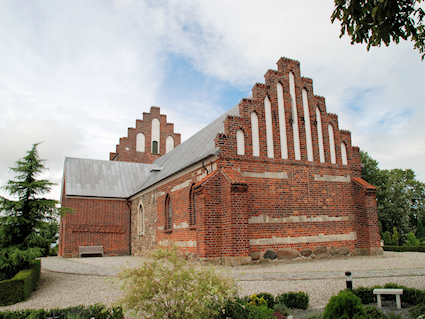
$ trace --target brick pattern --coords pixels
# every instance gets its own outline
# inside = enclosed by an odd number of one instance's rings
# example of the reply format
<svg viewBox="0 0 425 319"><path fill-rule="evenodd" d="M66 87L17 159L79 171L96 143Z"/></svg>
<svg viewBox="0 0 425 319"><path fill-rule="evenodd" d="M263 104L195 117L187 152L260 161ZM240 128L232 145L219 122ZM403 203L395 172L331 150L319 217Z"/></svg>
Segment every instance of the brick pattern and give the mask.
<svg viewBox="0 0 425 319"><path fill-rule="evenodd" d="M265 76L265 83L256 83L252 90L252 98L242 100L239 104L239 116L228 116L224 122L225 131L215 137L216 147L220 147L220 154L207 169L194 166L139 194L133 195L131 205L131 254L138 254L159 244L168 245L174 242L203 258L246 256L251 252L263 252L268 249L291 248L299 250L325 245L378 252L380 240L375 196L377 192L361 179L361 162L358 148L351 145L351 135L349 131L339 130L337 116L326 112L325 99L313 94L312 79L301 77L299 62L283 58L278 61L278 70L269 70ZM291 99L289 92L289 72L294 73L301 156L301 160L295 160L292 124ZM278 82L282 84L284 91L285 126L287 137L288 159L281 159L280 134L276 86ZM302 88L307 89L314 161L308 161L302 95ZM267 149L264 99L267 95L271 104L274 145L274 158L267 158ZM260 156L252 157L251 112L257 112L259 124ZM79 229L85 229L87 223L82 216L74 220L67 216L61 224L61 230L65 228L65 243L59 251L69 251L67 240L69 225L78 225ZM325 158L325 163L320 163L316 108L320 108ZM329 123L333 126L336 152L336 164L331 164L328 130ZM240 128L245 134L245 155L237 155L237 142L236 133ZM138 206L143 203L145 215L145 231L143 235L138 235ZM122 152L121 147L126 147L142 125L138 124L128 138L121 139L115 154L111 152L111 158ZM169 195L173 213L171 229L166 229L166 199ZM150 123L153 116L159 116L159 109L151 107L151 113L145 113L143 122ZM348 165L343 165L340 148L341 142L346 145ZM128 209L123 202L115 215L127 216ZM123 157L118 159L150 162L153 158ZM83 200L65 199L71 207L82 205ZM150 131L146 131L146 147L150 146ZM161 155L166 143L161 131ZM105 214L101 217L96 214L92 220L103 219L98 223L104 223ZM196 224L191 223L193 208L196 213ZM275 222L257 222L264 216ZM112 242L116 233L107 234ZM91 208L80 209L89 214ZM191 200L192 191L195 204ZM299 238L292 241L287 238Z"/></svg>
<svg viewBox="0 0 425 319"><path fill-rule="evenodd" d="M136 128L128 128L128 136L120 138L120 142L116 147L116 151L110 153L110 160L128 162L147 163L151 163L158 158L166 153L166 139L168 136L172 136L174 140L174 147L178 146L181 142L181 135L178 133L174 133L174 124L167 122L166 115L160 114L160 107L151 107L150 112L148 113L143 112L143 120L136 120ZM152 153L151 130L151 126L153 118L157 118L160 122L160 134L159 153L157 154ZM145 152L140 152L136 151L136 137L138 133L143 133L145 136Z"/></svg>
<svg viewBox="0 0 425 319"><path fill-rule="evenodd" d="M130 214L129 203L125 200L116 200L85 198L76 198L62 196L62 207L72 207L75 211L62 217L60 223L60 233L58 255L66 257L78 257L79 246L95 246L102 245L104 248L104 256L126 255L130 254Z"/></svg>

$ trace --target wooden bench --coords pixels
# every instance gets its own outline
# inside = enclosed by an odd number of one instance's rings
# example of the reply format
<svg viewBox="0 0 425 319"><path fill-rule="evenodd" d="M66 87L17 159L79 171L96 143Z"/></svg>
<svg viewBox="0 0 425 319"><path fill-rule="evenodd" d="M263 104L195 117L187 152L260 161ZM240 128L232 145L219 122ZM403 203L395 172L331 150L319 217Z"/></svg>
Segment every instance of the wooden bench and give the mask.
<svg viewBox="0 0 425 319"><path fill-rule="evenodd" d="M83 254L101 254L103 258L104 253L103 250L103 246L79 246L79 258L81 258Z"/></svg>
<svg viewBox="0 0 425 319"><path fill-rule="evenodd" d="M377 295L377 306L378 308L382 308L382 302L381 295L396 295L396 300L397 308L400 309L401 309L401 297L400 297L403 293L403 289L395 289L386 288L382 289L375 289L373 290L373 294Z"/></svg>

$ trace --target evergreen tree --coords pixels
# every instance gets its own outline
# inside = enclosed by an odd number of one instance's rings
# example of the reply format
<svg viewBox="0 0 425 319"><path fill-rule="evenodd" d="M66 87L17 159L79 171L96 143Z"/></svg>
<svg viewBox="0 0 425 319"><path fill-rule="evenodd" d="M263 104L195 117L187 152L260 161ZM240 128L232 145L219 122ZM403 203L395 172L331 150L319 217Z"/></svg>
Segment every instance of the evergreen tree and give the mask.
<svg viewBox="0 0 425 319"><path fill-rule="evenodd" d="M416 238L420 239L421 240L425 239L425 230L422 223L421 219L418 219L418 221L416 233Z"/></svg>
<svg viewBox="0 0 425 319"><path fill-rule="evenodd" d="M46 224L55 219L59 211L56 206L59 202L41 197L41 196L49 192L54 184L46 180L37 180L36 177L41 173L47 169L44 166L44 160L39 158L37 150L38 143L33 145L32 149L28 151L26 156L16 162L16 166L10 169L16 173L15 180L11 180L1 188L17 200L7 199L0 196L0 280L13 277L18 271L26 268L35 258L42 256L46 245L46 240L40 234L40 230L46 228Z"/></svg>

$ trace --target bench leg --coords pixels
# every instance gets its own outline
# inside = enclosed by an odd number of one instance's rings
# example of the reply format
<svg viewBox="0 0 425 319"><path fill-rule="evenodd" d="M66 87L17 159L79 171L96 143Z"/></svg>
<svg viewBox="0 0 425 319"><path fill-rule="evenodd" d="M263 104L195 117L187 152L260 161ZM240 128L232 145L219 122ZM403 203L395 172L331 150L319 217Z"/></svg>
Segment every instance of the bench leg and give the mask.
<svg viewBox="0 0 425 319"><path fill-rule="evenodd" d="M396 300L397 308L400 309L401 309L401 300L400 295L396 295Z"/></svg>
<svg viewBox="0 0 425 319"><path fill-rule="evenodd" d="M377 294L377 308L382 308L382 302L381 295L379 294Z"/></svg>

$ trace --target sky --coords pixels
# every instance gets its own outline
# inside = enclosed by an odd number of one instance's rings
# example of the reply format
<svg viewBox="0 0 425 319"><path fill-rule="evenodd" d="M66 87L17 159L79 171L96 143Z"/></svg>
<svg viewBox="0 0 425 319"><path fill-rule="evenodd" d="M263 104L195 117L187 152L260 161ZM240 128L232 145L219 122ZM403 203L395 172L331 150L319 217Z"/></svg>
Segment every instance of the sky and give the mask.
<svg viewBox="0 0 425 319"><path fill-rule="evenodd" d="M379 162L380 169L412 168L420 181L425 181L425 101L425 64L410 40L366 51L366 45L351 45L348 36L340 37L340 24L330 22L334 1L294 0L236 0L192 1L180 0L138 1L126 0L94 1L38 0L28 1L0 0L0 185L4 185L16 175L9 168L39 141L39 153L49 170L39 177L57 183L48 197L59 200L65 156L108 160L120 139L151 106L159 106L184 141L213 120L251 94L255 82L264 83L264 75L268 69L277 69L276 63L281 56L300 61L302 76L313 79L314 94L325 97L327 111L339 115L339 128L352 131L352 145L358 146Z"/></svg>

